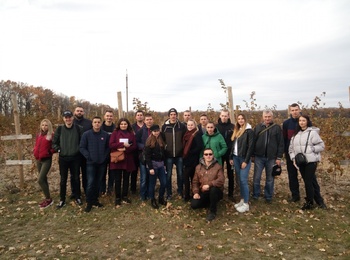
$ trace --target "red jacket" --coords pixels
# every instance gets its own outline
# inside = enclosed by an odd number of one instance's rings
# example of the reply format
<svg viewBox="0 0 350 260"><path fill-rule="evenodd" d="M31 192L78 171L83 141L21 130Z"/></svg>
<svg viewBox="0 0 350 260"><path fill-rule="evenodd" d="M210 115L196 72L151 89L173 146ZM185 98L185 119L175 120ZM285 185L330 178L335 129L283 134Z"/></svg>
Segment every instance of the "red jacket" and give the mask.
<svg viewBox="0 0 350 260"><path fill-rule="evenodd" d="M42 133L41 133L36 136L36 138L35 145L33 151L34 156L36 160L40 160L44 158L48 158L53 156L51 155L55 152L54 151L52 148L52 138L49 140L46 139L47 135ZM53 134L52 132L52 136L53 138Z"/></svg>
<svg viewBox="0 0 350 260"><path fill-rule="evenodd" d="M137 145L135 135L133 132L130 132L119 130L115 131L114 130L110 137L109 147L111 152L116 151L120 148L124 148L124 143L120 143L120 139L128 139L129 144L132 144L128 147L127 147L125 153L124 151L125 156L125 160L115 163L110 163L110 166L109 166L111 170L120 169L125 170L129 172L136 170L136 166L134 160L134 152L137 148Z"/></svg>

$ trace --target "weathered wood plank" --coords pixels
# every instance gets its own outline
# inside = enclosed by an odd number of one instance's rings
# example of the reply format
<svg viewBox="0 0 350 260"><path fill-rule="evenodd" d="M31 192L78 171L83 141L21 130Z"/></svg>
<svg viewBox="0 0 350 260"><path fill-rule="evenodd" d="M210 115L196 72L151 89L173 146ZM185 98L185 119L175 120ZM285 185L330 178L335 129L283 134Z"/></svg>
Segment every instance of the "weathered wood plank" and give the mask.
<svg viewBox="0 0 350 260"><path fill-rule="evenodd" d="M6 165L30 165L32 164L32 160L6 160Z"/></svg>
<svg viewBox="0 0 350 260"><path fill-rule="evenodd" d="M27 135L22 135L22 134L20 135L15 135L1 136L1 140L19 140L28 139L32 139L32 135L31 134Z"/></svg>

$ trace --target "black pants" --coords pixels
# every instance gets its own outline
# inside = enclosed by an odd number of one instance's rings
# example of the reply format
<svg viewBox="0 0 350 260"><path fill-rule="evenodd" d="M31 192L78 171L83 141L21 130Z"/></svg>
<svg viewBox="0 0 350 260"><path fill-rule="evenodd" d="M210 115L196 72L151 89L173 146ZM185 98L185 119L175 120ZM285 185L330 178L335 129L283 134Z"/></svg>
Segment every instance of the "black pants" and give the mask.
<svg viewBox="0 0 350 260"><path fill-rule="evenodd" d="M189 200L191 197L191 186L195 171L196 164L192 166L184 166L183 174L184 192L184 198Z"/></svg>
<svg viewBox="0 0 350 260"><path fill-rule="evenodd" d="M111 170L112 175L114 175L115 187L115 195L116 199L126 198L128 195L129 184L130 172L128 172L125 170L121 170L117 169L119 170Z"/></svg>
<svg viewBox="0 0 350 260"><path fill-rule="evenodd" d="M193 209L209 207L210 212L215 213L217 212L217 204L223 197L223 193L221 189L217 187L211 187L208 191L199 193L200 197L200 199L192 199L191 202L191 206Z"/></svg>
<svg viewBox="0 0 350 260"><path fill-rule="evenodd" d="M229 154L225 154L227 155L222 156L222 166L224 170L224 164L226 163L227 174L228 182L228 196L231 197L233 196L234 190L234 179L233 168L231 164L230 163L230 158Z"/></svg>
<svg viewBox="0 0 350 260"><path fill-rule="evenodd" d="M316 203L320 205L324 203L323 199L320 193L320 187L317 181L316 174L315 174L317 166L317 162L312 162L305 165L299 167L302 177L304 181L306 193L306 200L311 204L313 204L314 199Z"/></svg>
<svg viewBox="0 0 350 260"><path fill-rule="evenodd" d="M289 188L291 192L292 198L300 198L299 186L298 175L298 171L295 167L293 163L290 158L290 156L287 152L286 154L287 168L289 183Z"/></svg>
<svg viewBox="0 0 350 260"><path fill-rule="evenodd" d="M70 171L71 177L71 184L72 192L74 195L76 199L81 197L80 180L79 175L80 157L61 157L60 155L59 160L59 164L60 178L61 176L60 183L60 199L61 201L65 201L66 197L66 190L68 175L68 171Z"/></svg>

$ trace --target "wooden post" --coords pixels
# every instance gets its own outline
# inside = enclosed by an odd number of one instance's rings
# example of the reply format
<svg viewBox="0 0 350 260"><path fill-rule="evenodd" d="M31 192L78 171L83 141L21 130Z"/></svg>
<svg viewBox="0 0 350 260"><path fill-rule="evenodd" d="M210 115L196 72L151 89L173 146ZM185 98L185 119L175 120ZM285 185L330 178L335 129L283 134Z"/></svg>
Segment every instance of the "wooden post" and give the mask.
<svg viewBox="0 0 350 260"><path fill-rule="evenodd" d="M14 116L15 130L16 135L20 135L21 133L20 122L18 108L17 100L15 94L13 94L12 93L11 98L13 109ZM22 150L22 144L20 140L16 138L17 154L18 160L22 160L23 159ZM20 183L20 188L23 189L24 187L24 180L23 165L19 165Z"/></svg>
<svg viewBox="0 0 350 260"><path fill-rule="evenodd" d="M120 90L118 93L117 91L118 103L118 115L119 119L123 117L123 113L122 102L122 96Z"/></svg>
<svg viewBox="0 0 350 260"><path fill-rule="evenodd" d="M232 88L233 87L229 86L227 88L228 101L229 105L228 103L228 109L230 113L230 117L231 123L235 124L235 116L233 107L234 107L233 101Z"/></svg>

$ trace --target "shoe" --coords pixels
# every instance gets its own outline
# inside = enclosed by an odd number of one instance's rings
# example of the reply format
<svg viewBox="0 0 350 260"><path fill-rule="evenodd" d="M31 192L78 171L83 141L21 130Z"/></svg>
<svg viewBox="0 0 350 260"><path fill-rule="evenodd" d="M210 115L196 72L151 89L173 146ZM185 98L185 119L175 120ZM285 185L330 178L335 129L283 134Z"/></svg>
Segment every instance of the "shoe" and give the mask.
<svg viewBox="0 0 350 260"><path fill-rule="evenodd" d="M209 223L210 222L215 219L216 215L216 214L212 212L208 212L210 213L208 214L206 219Z"/></svg>
<svg viewBox="0 0 350 260"><path fill-rule="evenodd" d="M107 191L107 196L112 196L112 191Z"/></svg>
<svg viewBox="0 0 350 260"><path fill-rule="evenodd" d="M158 199L158 203L161 205L166 206L167 204L167 203L164 199L163 197L159 197Z"/></svg>
<svg viewBox="0 0 350 260"><path fill-rule="evenodd" d="M74 200L75 199L75 195L73 194L72 193L69 197L70 200Z"/></svg>
<svg viewBox="0 0 350 260"><path fill-rule="evenodd" d="M40 202L40 206L39 204L40 208L41 208L43 209L48 207L52 205L54 203L52 199L45 199L41 204Z"/></svg>
<svg viewBox="0 0 350 260"><path fill-rule="evenodd" d="M305 202L301 209L304 210L312 210L313 208L313 204L310 202Z"/></svg>
<svg viewBox="0 0 350 260"><path fill-rule="evenodd" d="M168 195L166 199L167 201L171 201L172 199L172 195Z"/></svg>
<svg viewBox="0 0 350 260"><path fill-rule="evenodd" d="M99 208L105 206L99 202L96 202L91 205L98 207Z"/></svg>
<svg viewBox="0 0 350 260"><path fill-rule="evenodd" d="M236 209L241 206L243 205L244 201L242 198L239 203L235 204L234 206Z"/></svg>
<svg viewBox="0 0 350 260"><path fill-rule="evenodd" d="M85 212L88 212L86 213L90 212L92 208L92 204L88 203L85 209Z"/></svg>
<svg viewBox="0 0 350 260"><path fill-rule="evenodd" d="M117 206L121 205L121 199L116 199L115 204L115 206Z"/></svg>
<svg viewBox="0 0 350 260"><path fill-rule="evenodd" d="M249 211L249 204L247 203L243 203L241 206L236 208L237 211L241 213L243 213Z"/></svg>
<svg viewBox="0 0 350 260"><path fill-rule="evenodd" d="M293 197L289 199L288 202L293 203L300 201L300 197Z"/></svg>
<svg viewBox="0 0 350 260"><path fill-rule="evenodd" d="M79 198L78 198L75 200L76 202L79 206L83 205L82 200Z"/></svg>
<svg viewBox="0 0 350 260"><path fill-rule="evenodd" d="M323 209L327 209L327 205L326 207L325 203L321 202L323 203L318 204L318 208Z"/></svg>
<svg viewBox="0 0 350 260"><path fill-rule="evenodd" d="M158 209L159 207L156 201L156 199L151 199L151 205L154 209Z"/></svg>
<svg viewBox="0 0 350 260"><path fill-rule="evenodd" d="M66 205L65 201L61 201L57 204L56 208L59 209L60 209Z"/></svg>
<svg viewBox="0 0 350 260"><path fill-rule="evenodd" d="M125 197L126 198L122 198L122 201L127 204L130 204L131 202L131 200Z"/></svg>
<svg viewBox="0 0 350 260"><path fill-rule="evenodd" d="M265 200L267 204L272 204L272 199L267 199Z"/></svg>

